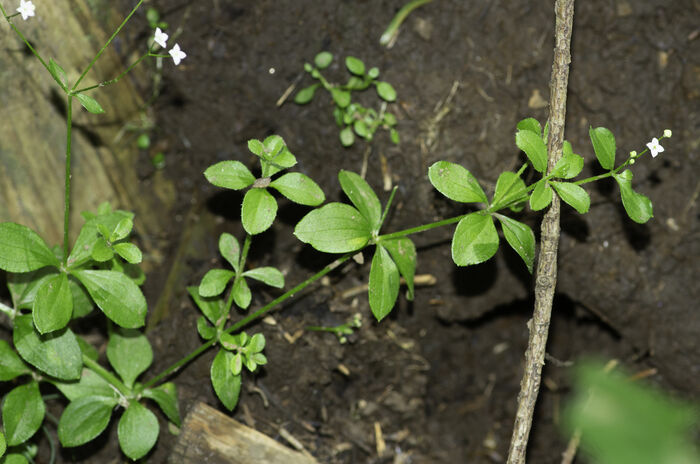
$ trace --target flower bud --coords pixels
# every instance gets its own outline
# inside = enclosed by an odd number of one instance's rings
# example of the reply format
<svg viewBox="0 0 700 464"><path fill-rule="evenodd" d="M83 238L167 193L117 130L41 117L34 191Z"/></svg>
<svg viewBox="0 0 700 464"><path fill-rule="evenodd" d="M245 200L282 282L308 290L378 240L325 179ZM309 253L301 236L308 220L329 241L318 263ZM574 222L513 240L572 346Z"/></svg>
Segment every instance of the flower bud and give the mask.
<svg viewBox="0 0 700 464"><path fill-rule="evenodd" d="M666 138L671 138L672 136L672 131L669 129L665 129L663 135Z"/></svg>

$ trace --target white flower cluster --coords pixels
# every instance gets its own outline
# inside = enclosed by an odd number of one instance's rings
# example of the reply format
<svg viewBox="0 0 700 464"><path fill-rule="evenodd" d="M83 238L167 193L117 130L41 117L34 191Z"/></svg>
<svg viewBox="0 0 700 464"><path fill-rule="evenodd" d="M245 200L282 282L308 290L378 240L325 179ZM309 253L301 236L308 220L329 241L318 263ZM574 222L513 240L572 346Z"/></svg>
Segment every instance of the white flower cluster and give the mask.
<svg viewBox="0 0 700 464"><path fill-rule="evenodd" d="M168 52L173 59L174 65L179 65L182 60L187 56L185 52L180 49L179 44L176 43L169 52ZM155 33L154 40L157 44L163 48L167 48L167 41L169 36L158 27L157 26Z"/></svg>

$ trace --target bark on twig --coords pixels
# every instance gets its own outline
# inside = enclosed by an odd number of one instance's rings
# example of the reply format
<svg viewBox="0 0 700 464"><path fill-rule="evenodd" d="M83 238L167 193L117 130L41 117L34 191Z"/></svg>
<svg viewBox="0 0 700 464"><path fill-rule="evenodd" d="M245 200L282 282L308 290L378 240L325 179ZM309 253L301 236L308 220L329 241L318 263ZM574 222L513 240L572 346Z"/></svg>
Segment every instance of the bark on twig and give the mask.
<svg viewBox="0 0 700 464"><path fill-rule="evenodd" d="M552 304L557 276L557 255L560 230L560 204L558 196L554 195L551 207L544 216L541 227L541 243L535 283L535 304L533 317L528 324L530 333L528 347L525 356L525 367L518 399L518 406L507 464L525 464L526 450L535 406L538 395L551 315ZM574 10L574 0L555 0L555 47L550 86L550 104L548 150L549 155L548 166L550 171L560 158L563 147L569 65L571 60L570 47Z"/></svg>

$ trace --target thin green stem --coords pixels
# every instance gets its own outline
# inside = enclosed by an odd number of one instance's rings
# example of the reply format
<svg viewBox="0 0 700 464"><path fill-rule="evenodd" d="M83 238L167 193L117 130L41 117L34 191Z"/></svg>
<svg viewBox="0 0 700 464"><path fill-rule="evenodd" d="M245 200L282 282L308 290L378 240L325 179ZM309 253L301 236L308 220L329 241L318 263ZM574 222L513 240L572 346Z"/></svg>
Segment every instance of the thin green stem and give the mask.
<svg viewBox="0 0 700 464"><path fill-rule="evenodd" d="M409 14L415 9L423 5L432 1L433 0L413 0L402 7L392 20L389 25L380 38L380 45L388 45L395 38L398 33L398 30L400 26Z"/></svg>
<svg viewBox="0 0 700 464"><path fill-rule="evenodd" d="M398 185L393 188L384 210L381 217L380 221L380 225L383 224L395 195L396 192L398 188Z"/></svg>
<svg viewBox="0 0 700 464"><path fill-rule="evenodd" d="M15 311L13 308L6 305L1 302L0 303L0 312L5 313L9 318L13 320L15 316Z"/></svg>
<svg viewBox="0 0 700 464"><path fill-rule="evenodd" d="M350 259L355 253L347 253L331 263L315 274L282 295L236 323L227 329L225 333L230 333L238 330L264 315L276 306L283 302L338 267L343 263ZM207 350L216 343L216 339L212 339L202 345L191 353L184 357L144 384L143 389L150 388L159 382L175 372Z"/></svg>
<svg viewBox="0 0 700 464"><path fill-rule="evenodd" d="M439 227L452 224L458 222L468 214L461 215L450 218L432 223L419 226L388 234L378 236L377 242L398 238L413 234L418 233Z"/></svg>
<svg viewBox="0 0 700 464"><path fill-rule="evenodd" d="M150 52L143 55L136 61L120 74L116 78L106 81L74 91L75 94L80 93L100 87L104 87L113 84L117 82L127 74L136 66L147 57L152 56Z"/></svg>
<svg viewBox="0 0 700 464"><path fill-rule="evenodd" d="M119 379L113 374L104 368L96 361L83 354L82 358L83 364L109 383L120 392L123 396L128 397L131 395L132 391Z"/></svg>
<svg viewBox="0 0 700 464"><path fill-rule="evenodd" d="M66 131L66 147L65 170L65 182L64 215L63 253L63 266L67 268L67 262L69 254L69 237L70 211L71 174L71 153L72 131L72 105L73 97L70 95L67 96Z"/></svg>
<svg viewBox="0 0 700 464"><path fill-rule="evenodd" d="M112 35L95 56L76 82L71 89L71 92L75 92L75 91L80 83L86 75L92 68L101 55L106 49L133 15L138 9L144 0L140 0L137 4Z"/></svg>

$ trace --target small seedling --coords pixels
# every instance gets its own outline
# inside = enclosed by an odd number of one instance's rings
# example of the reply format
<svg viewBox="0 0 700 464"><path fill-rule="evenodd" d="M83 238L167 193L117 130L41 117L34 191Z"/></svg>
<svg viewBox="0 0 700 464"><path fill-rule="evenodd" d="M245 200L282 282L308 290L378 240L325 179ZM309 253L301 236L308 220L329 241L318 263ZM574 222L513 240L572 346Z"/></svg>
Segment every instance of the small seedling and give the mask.
<svg viewBox="0 0 700 464"><path fill-rule="evenodd" d="M342 344L344 344L348 341L346 337L353 334L355 329L361 328L362 323L362 319L360 314L356 312L350 320L343 324L328 327L324 326L310 326L306 327L306 330L311 331L318 331L334 333L338 337L338 341Z"/></svg>

